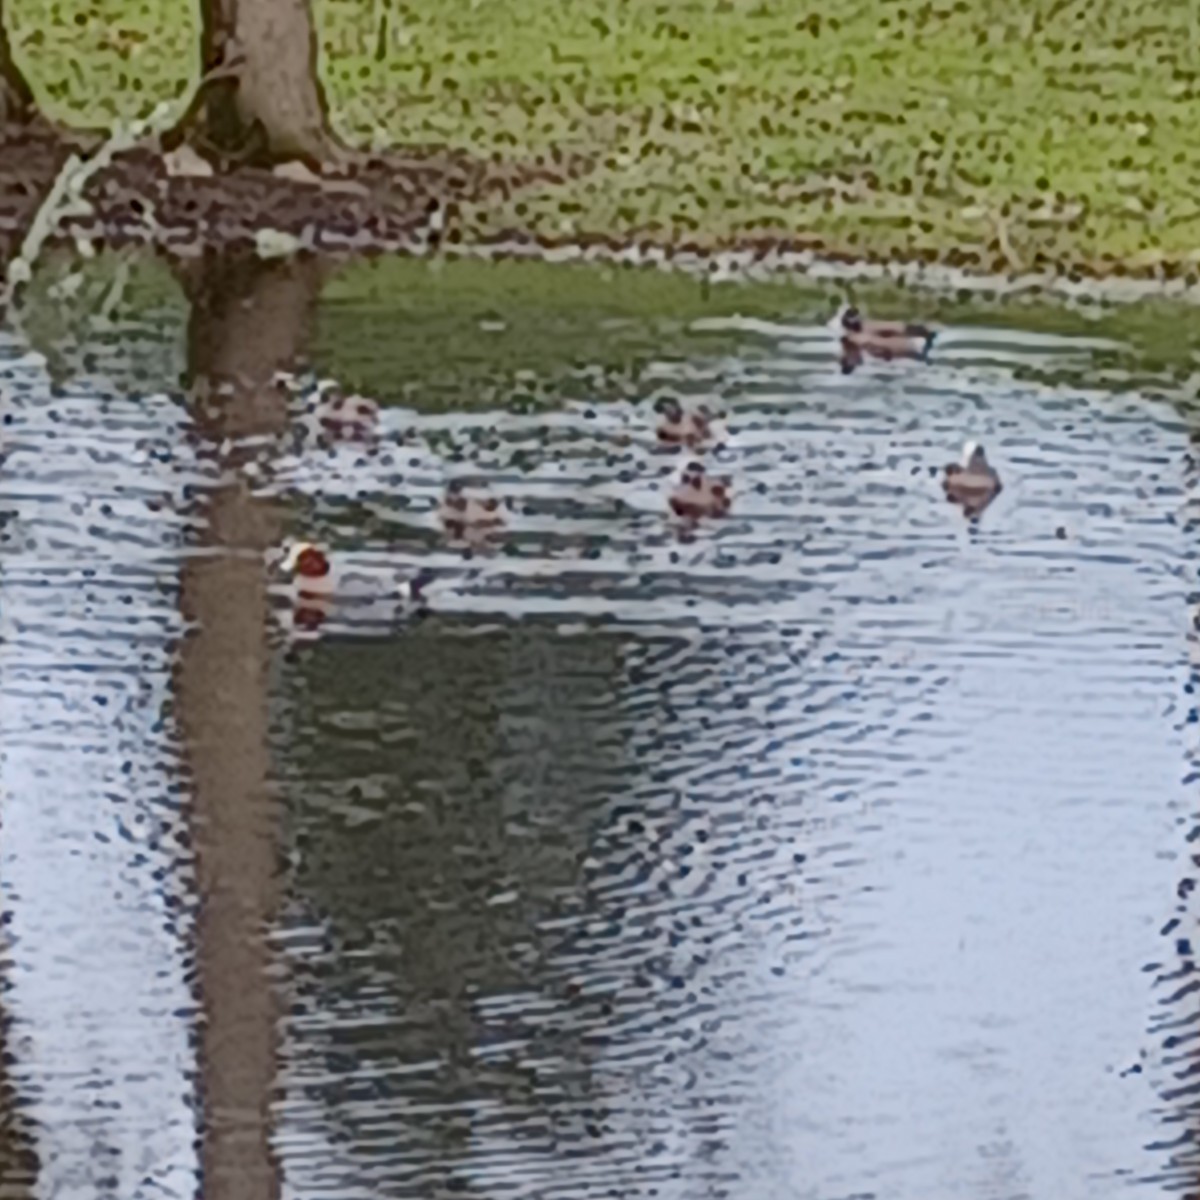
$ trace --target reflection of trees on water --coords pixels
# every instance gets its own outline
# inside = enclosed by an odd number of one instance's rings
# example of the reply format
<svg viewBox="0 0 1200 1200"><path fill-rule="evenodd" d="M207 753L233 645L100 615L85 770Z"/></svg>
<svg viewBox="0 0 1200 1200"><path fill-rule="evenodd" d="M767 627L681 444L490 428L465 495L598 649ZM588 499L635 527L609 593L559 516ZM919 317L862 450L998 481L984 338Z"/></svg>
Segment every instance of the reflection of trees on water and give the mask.
<svg viewBox="0 0 1200 1200"><path fill-rule="evenodd" d="M262 552L278 541L281 518L275 506L254 496L239 471L236 446L225 462L231 477L198 499L203 554L188 557L182 570L181 607L195 630L181 645L176 672L177 716L190 775L199 903L196 931L197 984L204 1015L199 1037L200 1083L204 1109L202 1161L205 1200L268 1200L280 1193L280 1179L272 1147L270 1105L276 1077L278 1002L271 983L272 955L266 938L278 905L278 800L269 783L268 678L270 661L267 578ZM310 263L265 264L249 259L199 263L185 281L193 304L189 330L189 364L197 428L213 442L282 432L287 420L287 396L271 383L274 370L291 364L308 336L318 281Z"/></svg>
<svg viewBox="0 0 1200 1200"><path fill-rule="evenodd" d="M624 747L598 742L591 717L613 692L620 642L605 636L565 637L551 625L523 624L484 634L433 616L388 641L372 644L326 641L304 655L287 694L289 820L293 821L301 898L330 922L336 950L308 965L300 991L314 1016L295 1037L298 1061L320 1050L346 1067L338 1079L318 1085L328 1120L340 1122L349 1141L402 1169L426 1168L439 1180L435 1163L465 1157L477 1130L471 1115L538 1111L542 1128L558 1119L543 1076L529 1061L556 1061L552 1072L587 1090L588 1053L547 955L555 935L540 927L577 893L594 812L581 794L623 763ZM535 1035L518 1014L501 1033L480 1014L479 1002L501 995L522 997L517 1006L553 1011L554 1032ZM403 1123L387 1146L372 1144L362 1128L390 1114ZM489 1043L514 1040L521 1046L492 1053ZM376 1081L367 1089L355 1079L359 1072Z"/></svg>
<svg viewBox="0 0 1200 1200"><path fill-rule="evenodd" d="M433 1189L464 1175L486 1195L493 1159L506 1163L526 1194L570 1189L602 1174L613 1188L649 1185L684 1170L716 1183L724 1164L724 1139L751 1067L738 1060L755 1025L720 1019L705 1031L697 1011L737 1016L761 989L788 932L780 909L762 905L761 885L782 895L794 867L791 845L766 795L781 778L749 770L790 761L785 717L772 734L764 708L736 702L803 666L805 652L768 641L730 657L727 637L708 642L592 632L566 637L555 625L528 620L487 631L436 614L387 642L326 641L305 652L283 691L290 840L297 854L297 1003L289 1062L311 1118L355 1148L359 1169L375 1182ZM730 700L729 713L713 722L713 690Z"/></svg>
<svg viewBox="0 0 1200 1200"><path fill-rule="evenodd" d="M77 382L57 396L23 339L4 336L1 353L7 414L22 435L6 439L4 505L14 517L4 536L3 657L4 777L0 876L5 914L4 1010L11 1022L3 1064L38 1143L38 1194L125 1194L175 1187L192 1175L194 1124L187 1102L188 1054L187 989L178 924L178 807L162 780L172 752L162 718L168 656L176 630L163 582L174 575L175 527L157 517L174 491L169 473L130 453L138 434L161 430L165 441L173 433L178 412L168 401L141 408L113 389Z"/></svg>

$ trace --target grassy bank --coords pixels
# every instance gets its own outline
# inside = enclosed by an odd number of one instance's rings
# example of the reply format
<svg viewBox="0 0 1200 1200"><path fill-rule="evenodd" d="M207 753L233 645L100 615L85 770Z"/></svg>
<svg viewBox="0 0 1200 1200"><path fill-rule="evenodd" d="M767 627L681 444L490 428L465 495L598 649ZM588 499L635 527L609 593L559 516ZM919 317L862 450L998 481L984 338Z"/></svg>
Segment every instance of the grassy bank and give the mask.
<svg viewBox="0 0 1200 1200"><path fill-rule="evenodd" d="M467 213L474 234L521 226L547 237L642 236L712 245L763 234L791 238L857 257L937 258L988 269L1030 268L1043 261L1102 269L1115 262L1140 271L1162 261L1187 271L1200 255L1200 144L1189 134L1200 75L1200 48L1194 6L1106 0L1101 6L1061 0L829 0L811 7L786 0L571 0L440 0L435 4L381 0L316 0L327 83L339 127L357 143L439 142L501 157L569 150L595 155L597 170L577 182ZM13 0L7 5L18 55L46 106L67 119L93 123L98 112L132 114L190 85L194 62L195 19L170 0L95 0L66 7L40 0Z"/></svg>

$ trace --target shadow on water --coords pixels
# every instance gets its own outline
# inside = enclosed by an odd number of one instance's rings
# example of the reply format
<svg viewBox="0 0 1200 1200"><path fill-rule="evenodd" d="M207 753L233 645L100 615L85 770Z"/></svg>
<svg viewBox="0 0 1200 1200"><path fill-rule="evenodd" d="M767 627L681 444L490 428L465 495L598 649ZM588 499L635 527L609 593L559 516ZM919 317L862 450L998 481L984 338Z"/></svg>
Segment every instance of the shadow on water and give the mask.
<svg viewBox="0 0 1200 1200"><path fill-rule="evenodd" d="M717 1000L722 993L744 992L749 1010L761 1003L782 970L753 964L764 950L780 964L788 937L805 935L785 914L798 862L800 845L762 783L776 778L768 719L752 710L716 721L718 747L695 747L684 775L731 775L707 805L690 801L686 778L647 770L648 759L714 721L688 681L672 680L673 664L699 661L736 691L747 679L722 664L734 656L759 665L779 647L674 634L646 643L615 631L563 631L544 621L480 630L434 617L386 647L367 649L349 641L327 643L304 659L287 691L290 815L296 832L298 912L285 938L294 949L300 1013L292 1040L311 1056L292 1115L335 1123L382 1189L439 1194L473 1186L485 1195L517 1187L553 1192L555 1176L570 1164L621 1195L681 1177L689 1156L702 1163L720 1147L728 1109L756 1055L742 1046L737 1067L691 1065L711 1043L727 1061ZM643 1093L658 1130L642 1163L630 1155L629 1096ZM761 748L760 780L751 784L726 771L722 749L729 742ZM642 717L657 697L665 727L646 729ZM524 1146L531 1159L515 1172L504 1146ZM805 656L793 648L781 660L799 665ZM355 1064L330 1080L330 1063Z"/></svg>
<svg viewBox="0 0 1200 1200"><path fill-rule="evenodd" d="M753 318L622 299L624 282L543 299L513 271L404 265L394 302L378 274L339 278L325 297L315 264L209 258L129 281L129 298L69 328L60 305L0 337L4 472L0 488L0 887L7 925L0 1128L1 1196L492 1197L1016 1197L1184 1194L1195 1186L1190 881L1166 933L1175 957L1146 971L1171 878L1172 815L1193 811L1176 768L1195 724L1177 702L1190 670L1186 624L1197 558L1188 517L1191 410L1115 377L1100 339L952 326L930 364L870 364L844 377L830 330L788 312L787 292L755 293ZM711 457L735 480L733 512L680 538L666 511L678 458L657 444L652 403L665 392L728 409L733 438ZM308 426L306 359L386 399L376 439L342 442ZM325 547L339 588L326 619L299 636L275 552L298 536ZM447 482L468 476L508 500L506 531L487 552L450 544L436 515ZM1005 487L974 525L943 501L938 473L967 437L982 439ZM435 573L428 614L403 609L397 585L423 565ZM87 277L70 294L111 296L111 280Z"/></svg>
<svg viewBox="0 0 1200 1200"><path fill-rule="evenodd" d="M541 1070L511 1052L488 1056L479 1047L496 1041L478 1004L494 994L528 994L531 1004L561 998L562 985L549 970L540 923L553 917L576 885L589 836L579 797L560 788L566 772L544 758L551 743L558 761L578 762L598 778L620 767L620 748L601 744L578 715L578 704L603 697L614 673L614 639L559 638L549 626L463 637L432 619L390 644L369 649L352 642L327 643L300 664L285 692L293 752L285 785L296 836L298 901L328 923L319 941L300 960L296 987L303 1016L294 1033L295 1044L323 1048L312 1064L355 1061L356 1071L329 1082L326 1068L294 1074L294 1081L381 1174L390 1169L390 1183L438 1195L449 1178L474 1191L463 1170L487 1112L515 1107L548 1122L552 1108ZM578 1038L566 1009L557 1051ZM545 764L535 777L519 769L523 759ZM303 948L305 922L294 933Z"/></svg>

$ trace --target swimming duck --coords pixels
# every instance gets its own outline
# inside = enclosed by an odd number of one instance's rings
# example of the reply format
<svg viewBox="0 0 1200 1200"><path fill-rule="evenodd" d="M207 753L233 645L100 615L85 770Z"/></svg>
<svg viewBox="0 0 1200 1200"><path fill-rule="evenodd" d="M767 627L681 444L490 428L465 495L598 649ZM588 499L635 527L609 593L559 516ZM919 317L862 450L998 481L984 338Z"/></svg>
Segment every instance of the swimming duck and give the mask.
<svg viewBox="0 0 1200 1200"><path fill-rule="evenodd" d="M334 577L328 556L322 549L308 542L298 542L291 545L280 562L280 570L292 579L297 597L304 599L325 599L334 592Z"/></svg>
<svg viewBox="0 0 1200 1200"><path fill-rule="evenodd" d="M279 562L279 570L289 578L289 589L294 633L316 636L316 632L330 614L334 589L334 577L328 556L318 547L306 541L292 544Z"/></svg>
<svg viewBox="0 0 1200 1200"><path fill-rule="evenodd" d="M378 577L365 574L336 576L328 555L321 548L307 541L299 541L289 547L280 562L280 570L292 580L293 599L298 605L313 605L328 608L332 595L348 583L360 590L375 590L379 588ZM396 582L396 594L400 600L418 606L423 606L427 603L426 588L434 579L433 571L423 566L410 577Z"/></svg>
<svg viewBox="0 0 1200 1200"><path fill-rule="evenodd" d="M723 414L716 413L705 403L692 410L686 410L674 396L664 396L657 401L654 407L661 418L656 431L659 442L666 445L685 446L691 449L700 449L715 442L723 441L727 434L722 421Z"/></svg>
<svg viewBox="0 0 1200 1200"><path fill-rule="evenodd" d="M946 465L943 482L943 488L947 499L963 508L965 515L971 518L978 517L1003 488L997 472L988 462L983 447L975 442L969 442L965 445L961 461Z"/></svg>
<svg viewBox="0 0 1200 1200"><path fill-rule="evenodd" d="M466 493L462 482L456 480L449 484L439 510L439 519L446 533L452 538L457 540L488 536L496 532L505 525L505 519L500 509L500 500L490 496L471 496Z"/></svg>
<svg viewBox="0 0 1200 1200"><path fill-rule="evenodd" d="M844 373L849 373L867 356L885 360L906 359L927 360L937 332L923 324L917 323L869 320L864 319L856 307L848 307L841 316L842 340L842 368Z"/></svg>
<svg viewBox="0 0 1200 1200"><path fill-rule="evenodd" d="M317 421L322 432L332 437L361 440L371 437L377 432L379 421L379 406L376 401L358 394L346 394L340 386L334 385L323 390L316 400L314 411Z"/></svg>
<svg viewBox="0 0 1200 1200"><path fill-rule="evenodd" d="M728 476L716 477L708 475L702 463L693 460L685 467L676 486L669 497L669 504L672 511L678 517L693 520L708 516L722 516L728 513L732 502L729 493L731 482Z"/></svg>

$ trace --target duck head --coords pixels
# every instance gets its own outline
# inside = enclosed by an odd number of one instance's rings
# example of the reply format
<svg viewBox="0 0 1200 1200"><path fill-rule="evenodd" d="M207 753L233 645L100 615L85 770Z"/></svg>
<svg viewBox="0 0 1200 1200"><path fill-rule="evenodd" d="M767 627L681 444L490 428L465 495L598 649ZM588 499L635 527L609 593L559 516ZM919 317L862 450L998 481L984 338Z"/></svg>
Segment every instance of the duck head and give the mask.
<svg viewBox="0 0 1200 1200"><path fill-rule="evenodd" d="M338 409L346 399L346 395L341 386L333 381L323 380L318 382L315 392L308 397L305 407L310 411L316 411L323 414Z"/></svg>
<svg viewBox="0 0 1200 1200"><path fill-rule="evenodd" d="M464 493L462 481L452 480L447 486L444 501L446 507L455 511L465 511L467 504L467 498Z"/></svg>
<svg viewBox="0 0 1200 1200"><path fill-rule="evenodd" d="M843 312L841 318L841 325L844 330L851 333L858 333L862 331L863 327L863 323L861 315L858 309L853 306L849 306Z"/></svg>
<svg viewBox="0 0 1200 1200"><path fill-rule="evenodd" d="M679 422L683 416L683 409L678 399L673 396L668 395L660 397L655 403L654 410L670 422Z"/></svg>
<svg viewBox="0 0 1200 1200"><path fill-rule="evenodd" d="M726 419L726 411L715 408L709 404L703 403L697 407L697 417L706 426L723 423Z"/></svg>
<svg viewBox="0 0 1200 1200"><path fill-rule="evenodd" d="M310 579L324 577L330 573L330 565L327 555L318 547L308 542L299 542L292 545L280 563L281 569L289 574Z"/></svg>
<svg viewBox="0 0 1200 1200"><path fill-rule="evenodd" d="M962 469L968 471L985 471L989 468L984 449L978 442L969 441L964 444L961 462Z"/></svg>
<svg viewBox="0 0 1200 1200"><path fill-rule="evenodd" d="M698 411L704 430L705 436L716 443L718 449L726 445L731 439L731 432L728 422L728 415L727 410L706 404L702 404Z"/></svg>

